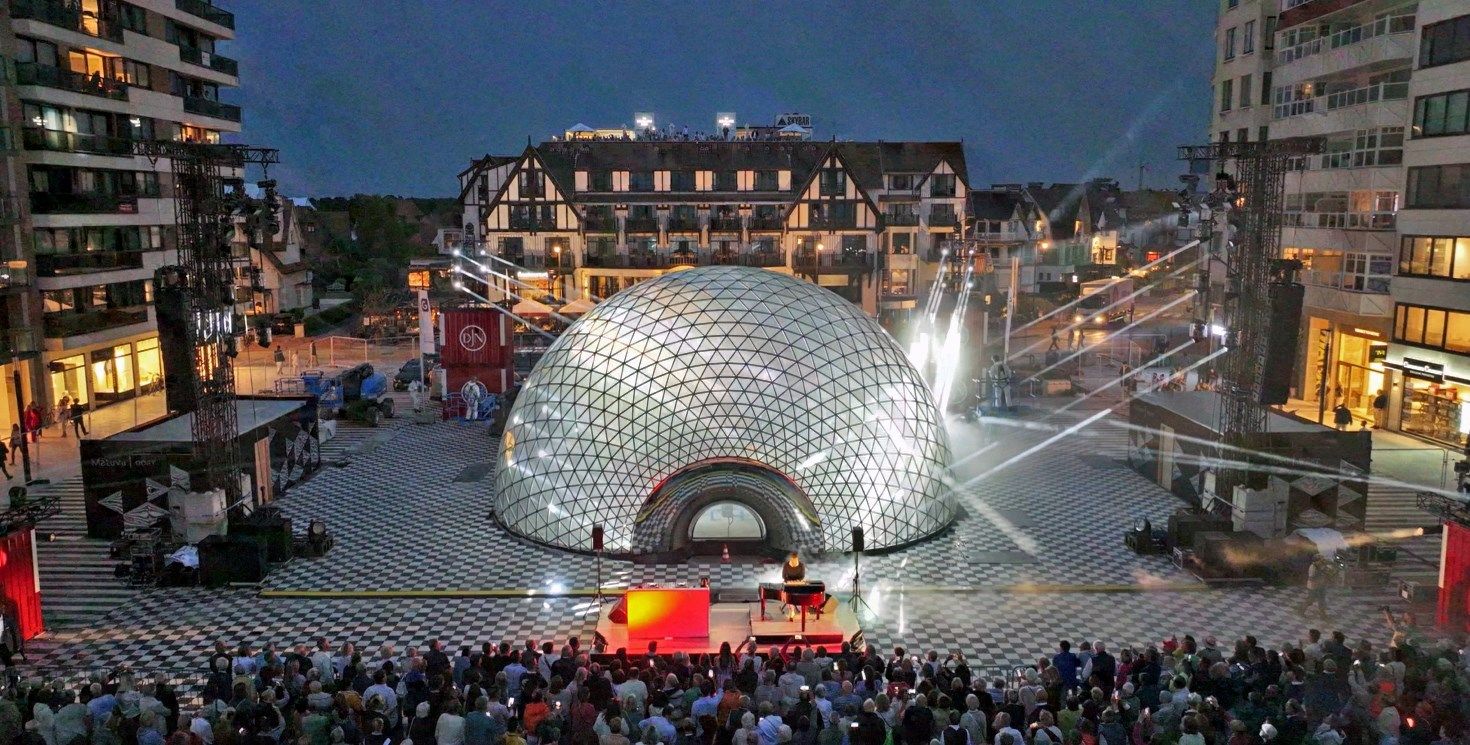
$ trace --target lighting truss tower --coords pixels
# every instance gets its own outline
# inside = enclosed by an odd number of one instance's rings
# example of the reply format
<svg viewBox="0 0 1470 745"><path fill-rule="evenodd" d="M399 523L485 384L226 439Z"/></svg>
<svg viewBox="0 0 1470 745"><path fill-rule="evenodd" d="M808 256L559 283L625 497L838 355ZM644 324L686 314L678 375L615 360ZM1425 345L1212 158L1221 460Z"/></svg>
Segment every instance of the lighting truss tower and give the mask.
<svg viewBox="0 0 1470 745"><path fill-rule="evenodd" d="M223 489L227 504L234 506L240 499L233 357L239 352L239 334L244 333L235 311L233 254L231 248L234 216L256 202L274 209L274 182L261 182L268 191L264 202L245 197L241 175L249 164L265 168L279 161L278 150L240 145L160 141L142 141L134 144L134 152L156 163L159 158L169 158L176 192L178 265L161 269L158 277L184 293L187 317L186 335L193 350L193 369L179 380L192 381L192 438L195 452L205 463L205 484L194 484L197 490Z"/></svg>
<svg viewBox="0 0 1470 745"><path fill-rule="evenodd" d="M1218 425L1222 445L1245 447L1255 434L1265 431L1267 407L1260 399L1271 319L1270 286L1278 267L1284 176L1296 160L1322 151L1322 139L1313 137L1249 142L1220 143L1179 147L1180 160L1212 163L1218 172L1214 191L1196 200L1191 192L1181 192L1181 203L1202 207L1211 224L1203 230L1213 234L1214 222L1223 213L1230 228L1218 250L1226 268L1226 289L1221 303L1227 350L1221 367L1220 402ZM1245 483L1246 474L1239 469L1229 469L1236 472L1217 480L1217 494L1227 498L1233 484ZM1203 318L1208 318L1208 298L1205 292ZM1207 277L1201 287L1208 289Z"/></svg>

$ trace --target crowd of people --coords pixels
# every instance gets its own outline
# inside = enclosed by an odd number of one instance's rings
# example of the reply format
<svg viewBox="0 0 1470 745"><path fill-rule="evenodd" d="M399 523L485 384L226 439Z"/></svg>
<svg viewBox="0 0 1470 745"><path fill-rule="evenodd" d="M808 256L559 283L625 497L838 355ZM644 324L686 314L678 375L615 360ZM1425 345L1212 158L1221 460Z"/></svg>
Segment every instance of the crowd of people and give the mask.
<svg viewBox="0 0 1470 745"><path fill-rule="evenodd" d="M436 640L400 651L389 644L370 651L326 640L288 649L215 646L194 699L181 712L180 695L163 680L139 679L124 670L86 680L74 690L37 679L13 682L0 702L0 743L24 745L466 745L1148 745L1434 745L1466 742L1470 678L1464 646L1419 635L1410 619L1389 620L1396 630L1386 647L1312 630L1300 641L1269 649L1250 636L1222 646L1214 637L1185 636L1116 652L1105 642L1059 642L1055 653L1000 675L972 668L960 652L911 654L905 649L789 647L759 651L754 643L708 655L637 653L590 651L573 638L562 645L506 642L449 650Z"/></svg>

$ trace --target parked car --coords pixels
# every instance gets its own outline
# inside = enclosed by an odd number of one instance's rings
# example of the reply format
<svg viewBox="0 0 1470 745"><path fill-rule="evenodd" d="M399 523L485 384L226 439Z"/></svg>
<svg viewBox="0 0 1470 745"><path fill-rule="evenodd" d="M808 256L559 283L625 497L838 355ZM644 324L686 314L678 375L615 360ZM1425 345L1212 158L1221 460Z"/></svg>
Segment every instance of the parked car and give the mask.
<svg viewBox="0 0 1470 745"><path fill-rule="evenodd" d="M424 378L420 370L420 359L416 357L410 359L401 366L395 375L393 381L393 387L395 391L405 391L413 380ZM437 355L424 355L423 359L428 371L432 372L437 365Z"/></svg>

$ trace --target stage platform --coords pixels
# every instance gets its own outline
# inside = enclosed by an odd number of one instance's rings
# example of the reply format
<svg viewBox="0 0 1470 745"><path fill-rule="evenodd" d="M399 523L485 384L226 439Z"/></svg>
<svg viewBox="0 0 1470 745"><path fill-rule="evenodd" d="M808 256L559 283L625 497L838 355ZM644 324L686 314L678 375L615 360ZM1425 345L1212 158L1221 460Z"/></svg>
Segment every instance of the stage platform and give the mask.
<svg viewBox="0 0 1470 745"><path fill-rule="evenodd" d="M718 653L722 643L728 642L732 648L737 648L754 636L761 648L795 642L804 645L825 645L834 649L850 639L862 629L846 601L838 601L836 611L818 616L813 612L808 611L804 633L800 612L793 617L782 613L782 603L768 601L766 619L761 621L759 601L713 601L709 607L709 635L701 637L676 637L630 636L627 624L612 621L611 616L619 605L615 602L604 604L599 614L596 630L607 642L606 650L610 652L623 647L631 653L646 649L650 641L657 641L658 653L684 652L690 654Z"/></svg>

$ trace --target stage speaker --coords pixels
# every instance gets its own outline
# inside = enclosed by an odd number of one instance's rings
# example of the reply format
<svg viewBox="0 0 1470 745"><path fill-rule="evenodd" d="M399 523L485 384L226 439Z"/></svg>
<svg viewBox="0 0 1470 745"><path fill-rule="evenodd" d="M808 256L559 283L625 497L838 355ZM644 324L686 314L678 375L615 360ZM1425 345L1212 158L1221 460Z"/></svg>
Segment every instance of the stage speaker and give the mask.
<svg viewBox="0 0 1470 745"><path fill-rule="evenodd" d="M249 583L260 582L266 576L267 560L265 544L246 537L210 535L198 544L199 571L200 583L205 586L216 587L232 583Z"/></svg>
<svg viewBox="0 0 1470 745"><path fill-rule="evenodd" d="M608 618L610 622L618 624L627 624L627 600L626 595L618 598L609 612Z"/></svg>
<svg viewBox="0 0 1470 745"><path fill-rule="evenodd" d="M1296 357L1301 316L1304 299L1304 287L1297 283L1272 283L1269 287L1270 315L1263 370L1257 400L1263 405L1279 405L1288 402Z"/></svg>
<svg viewBox="0 0 1470 745"><path fill-rule="evenodd" d="M864 532L862 527L858 526L854 526L851 530L852 552L862 552L864 549Z"/></svg>
<svg viewBox="0 0 1470 745"><path fill-rule="evenodd" d="M189 306L184 287L164 284L155 279L154 303L158 329L160 354L163 365L166 405L170 412L185 413L194 411L197 407L195 386L196 374L194 347L189 338Z"/></svg>
<svg viewBox="0 0 1470 745"><path fill-rule="evenodd" d="M275 510L257 510L247 518L230 526L230 534L238 537L254 539L265 547L268 560L274 562L289 561L293 555L293 542L291 520Z"/></svg>
<svg viewBox="0 0 1470 745"><path fill-rule="evenodd" d="M604 527L600 524L592 526L591 538L592 536L592 549L599 552L604 550Z"/></svg>

